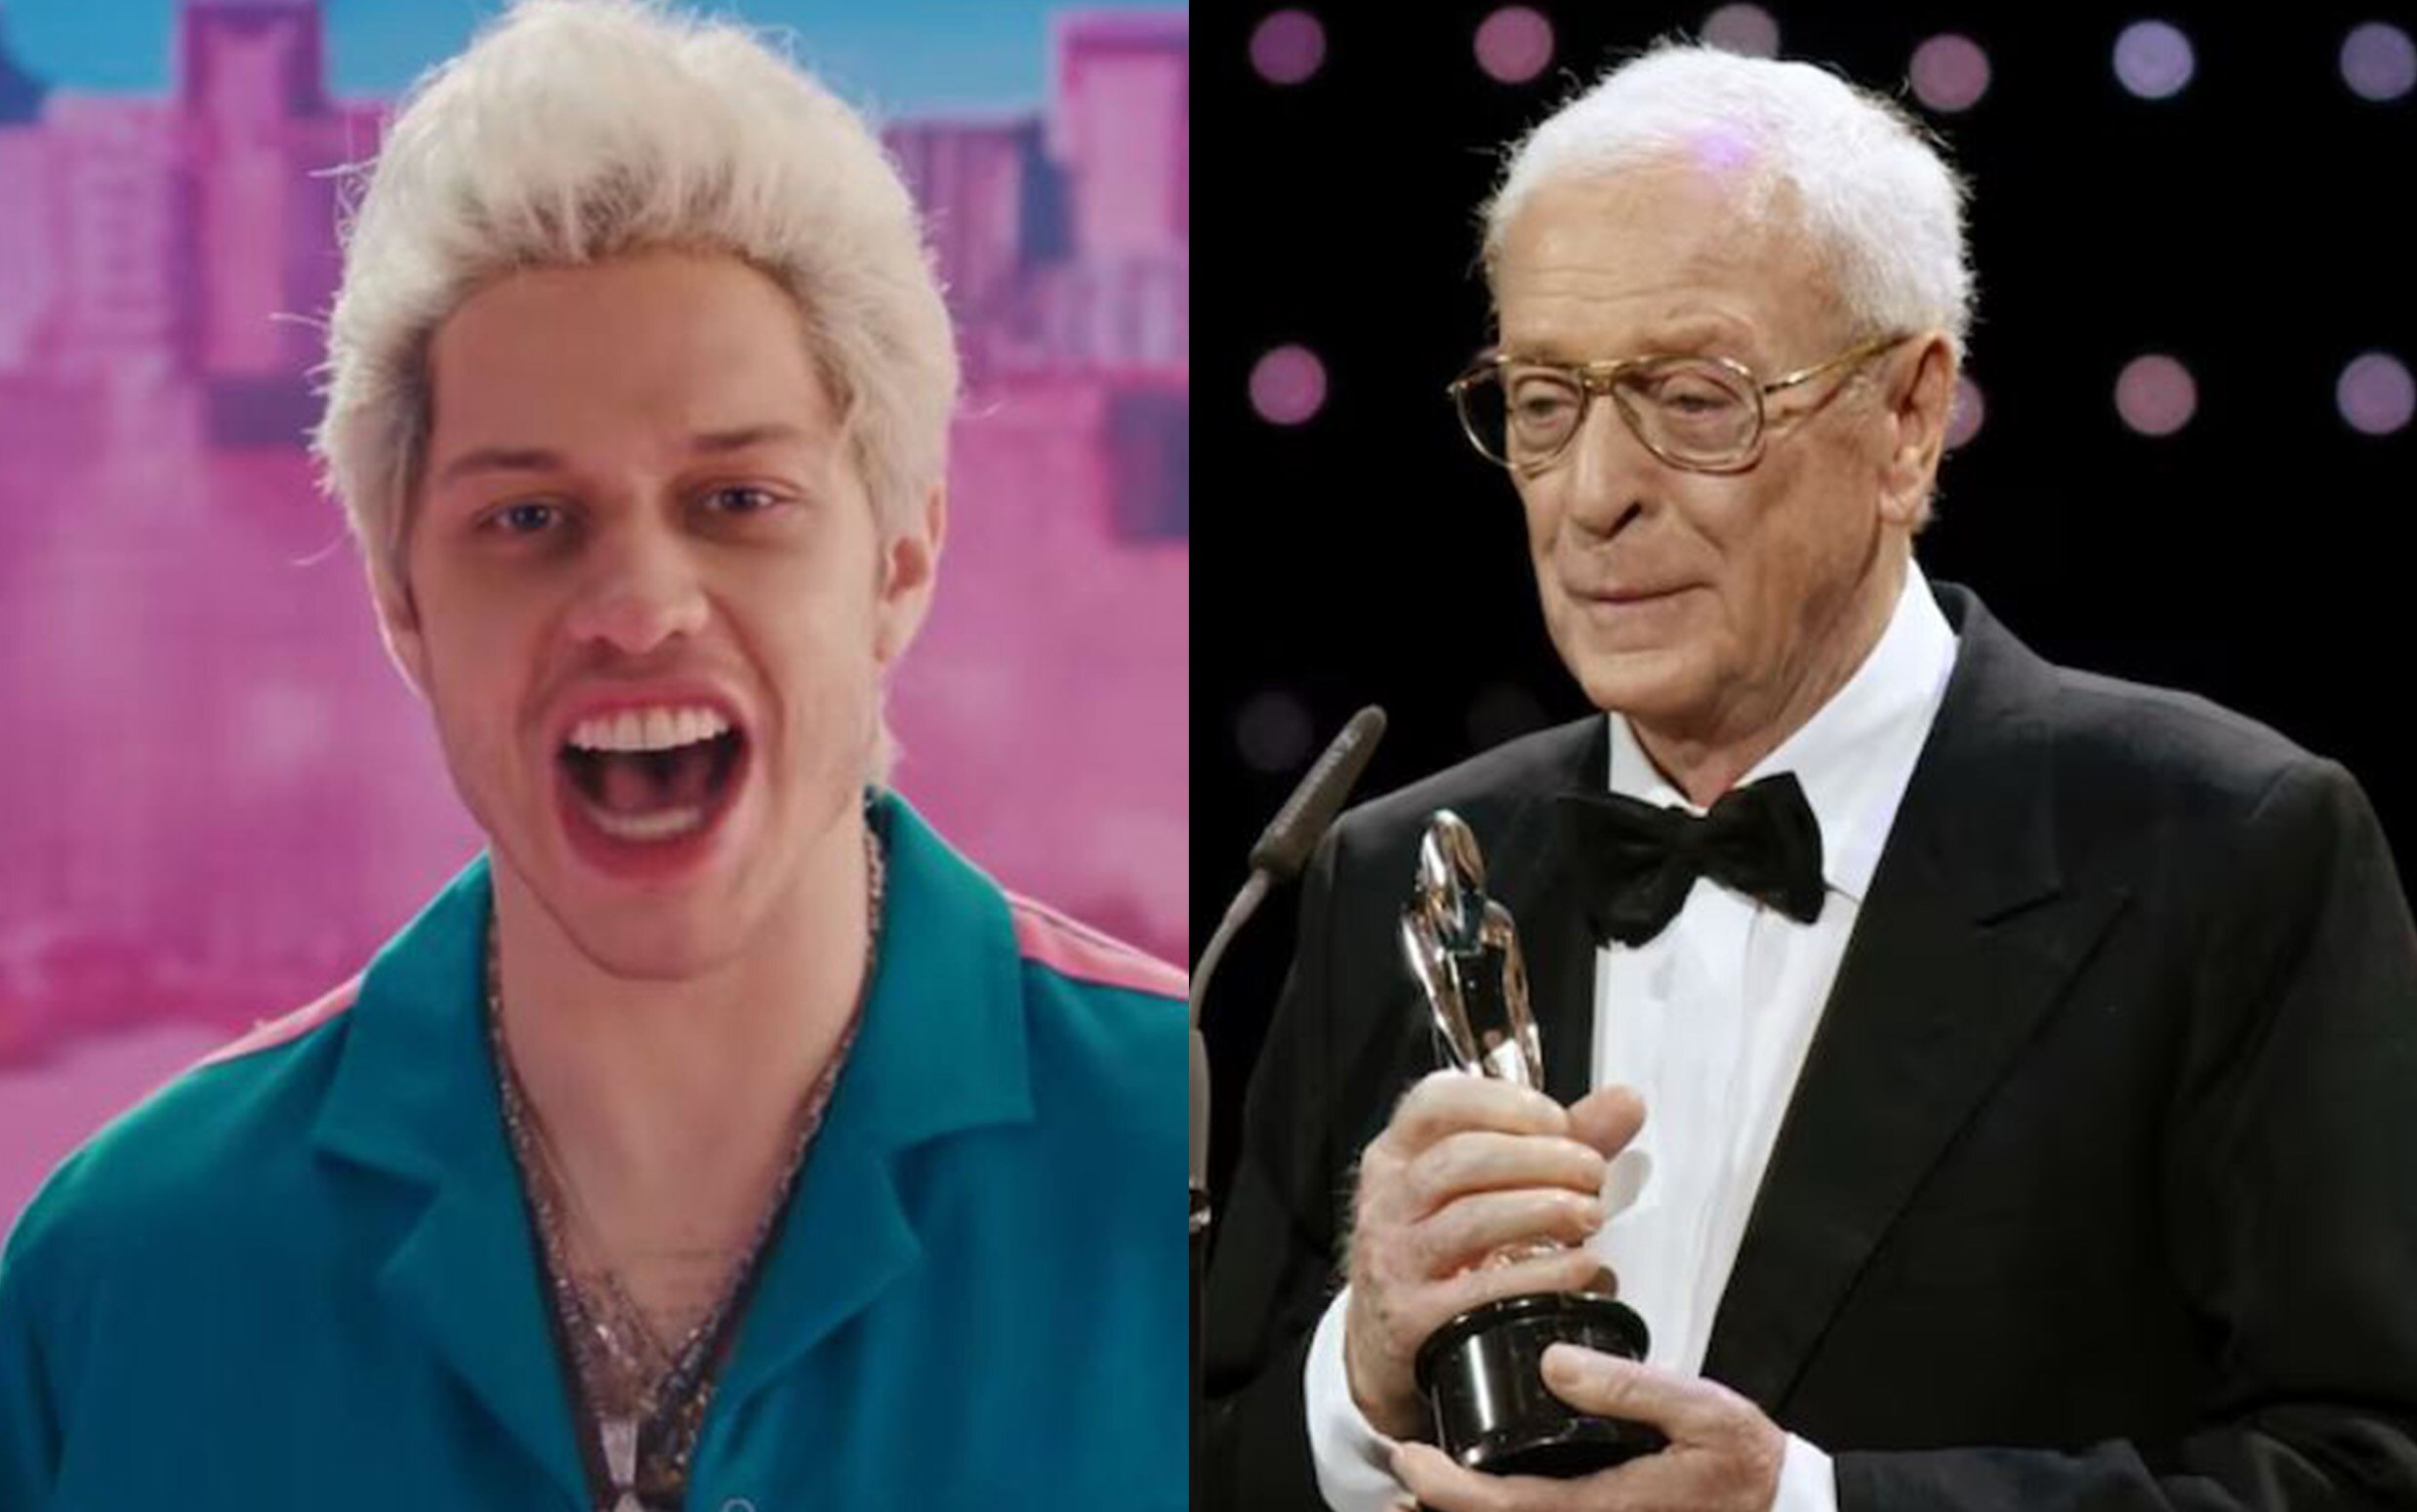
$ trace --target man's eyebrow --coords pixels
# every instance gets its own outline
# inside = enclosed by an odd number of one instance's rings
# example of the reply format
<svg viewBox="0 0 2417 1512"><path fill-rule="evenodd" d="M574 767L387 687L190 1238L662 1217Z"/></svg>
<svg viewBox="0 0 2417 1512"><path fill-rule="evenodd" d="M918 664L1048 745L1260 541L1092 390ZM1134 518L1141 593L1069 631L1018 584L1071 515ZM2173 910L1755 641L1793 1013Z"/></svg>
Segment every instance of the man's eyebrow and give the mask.
<svg viewBox="0 0 2417 1512"><path fill-rule="evenodd" d="M806 435L798 426L789 423L771 422L717 431L698 433L690 438L689 448L692 453L714 455L742 450L770 441L803 441Z"/></svg>
<svg viewBox="0 0 2417 1512"><path fill-rule="evenodd" d="M487 446L467 451L446 464L435 479L440 487L471 474L496 471L550 471L567 469L567 461L559 452L538 447ZM687 449L696 455L720 455L770 442L803 440L804 432L795 425L774 422L691 435Z"/></svg>
<svg viewBox="0 0 2417 1512"><path fill-rule="evenodd" d="M435 478L436 486L442 487L468 475L490 471L543 471L559 470L563 465L563 458L557 453L540 448L503 447L479 447L458 456L444 466Z"/></svg>

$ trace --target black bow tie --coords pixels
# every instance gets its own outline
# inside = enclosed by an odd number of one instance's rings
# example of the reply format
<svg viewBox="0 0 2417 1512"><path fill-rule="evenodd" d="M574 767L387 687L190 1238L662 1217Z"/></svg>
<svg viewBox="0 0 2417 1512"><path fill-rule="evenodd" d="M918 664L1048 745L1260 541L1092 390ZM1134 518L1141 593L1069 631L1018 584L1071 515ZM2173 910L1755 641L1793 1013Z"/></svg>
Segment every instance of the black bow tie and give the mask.
<svg viewBox="0 0 2417 1512"><path fill-rule="evenodd" d="M1817 919L1823 902L1822 834L1795 776L1782 772L1727 793L1701 817L1617 794L1596 792L1561 794L1556 799L1577 876L1586 890L1586 910L1598 941L1637 946L1653 938L1678 914L1698 877L1707 877L1761 900L1803 923Z"/></svg>

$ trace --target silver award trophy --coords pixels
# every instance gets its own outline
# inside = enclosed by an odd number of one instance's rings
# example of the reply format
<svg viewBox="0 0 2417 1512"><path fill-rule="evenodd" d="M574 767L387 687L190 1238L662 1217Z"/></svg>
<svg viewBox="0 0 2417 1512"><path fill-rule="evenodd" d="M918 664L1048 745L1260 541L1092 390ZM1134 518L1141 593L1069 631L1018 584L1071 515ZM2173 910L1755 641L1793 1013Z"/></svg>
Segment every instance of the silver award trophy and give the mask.
<svg viewBox="0 0 2417 1512"><path fill-rule="evenodd" d="M1647 1424L1583 1415L1549 1391L1539 1373L1545 1347L1558 1340L1639 1361L1648 1353L1648 1328L1634 1311L1608 1296L1584 1292L1549 1292L1495 1299L1452 1319L1422 1344L1415 1361L1416 1382L1431 1410L1438 1444L1460 1464L1487 1473L1572 1477L1602 1469L1665 1446L1661 1434ZM1412 896L1401 917L1401 939L1410 967L1429 1001L1441 1040L1457 1070L1542 1090L1543 1066L1519 942L1509 910L1486 895L1484 863L1470 828L1450 810L1437 810L1422 838ZM1548 1241L1500 1251L1484 1264L1514 1262L1553 1247Z"/></svg>

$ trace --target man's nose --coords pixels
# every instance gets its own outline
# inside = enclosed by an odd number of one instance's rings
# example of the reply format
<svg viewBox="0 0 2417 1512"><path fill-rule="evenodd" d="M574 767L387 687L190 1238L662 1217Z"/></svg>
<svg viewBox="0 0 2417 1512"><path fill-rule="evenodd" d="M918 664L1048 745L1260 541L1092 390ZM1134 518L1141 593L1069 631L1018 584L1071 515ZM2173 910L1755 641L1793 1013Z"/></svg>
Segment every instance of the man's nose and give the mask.
<svg viewBox="0 0 2417 1512"><path fill-rule="evenodd" d="M569 618L568 630L580 641L600 640L632 658L645 655L676 635L696 636L708 623L708 601L697 563L687 546L670 531L644 524L607 531L596 543L592 567Z"/></svg>
<svg viewBox="0 0 2417 1512"><path fill-rule="evenodd" d="M1664 465L1642 443L1610 394L1597 394L1588 406L1583 421L1557 463L1565 471L1566 516L1571 524L1598 536L1612 536L1646 507L1666 478Z"/></svg>

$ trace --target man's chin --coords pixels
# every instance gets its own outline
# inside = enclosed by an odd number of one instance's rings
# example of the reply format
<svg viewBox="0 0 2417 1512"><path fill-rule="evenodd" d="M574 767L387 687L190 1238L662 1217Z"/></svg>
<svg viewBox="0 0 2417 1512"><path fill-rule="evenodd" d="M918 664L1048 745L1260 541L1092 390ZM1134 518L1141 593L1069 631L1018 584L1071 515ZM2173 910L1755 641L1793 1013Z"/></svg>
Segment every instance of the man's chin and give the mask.
<svg viewBox="0 0 2417 1512"><path fill-rule="evenodd" d="M1697 660L1681 647L1659 646L1628 649L1580 648L1574 657L1565 648L1564 659L1594 707L1650 726L1683 716L1686 710L1701 702Z"/></svg>
<svg viewBox="0 0 2417 1512"><path fill-rule="evenodd" d="M541 838L528 856L536 866L523 865L515 847L494 844L498 867L510 865L518 890L550 919L554 929L602 971L626 980L670 982L690 979L741 955L761 903L751 904L741 874L722 873L685 879L675 885L641 885L594 872L558 843L559 835Z"/></svg>

